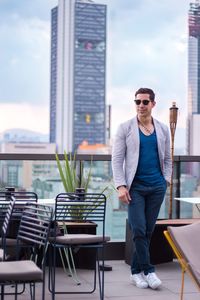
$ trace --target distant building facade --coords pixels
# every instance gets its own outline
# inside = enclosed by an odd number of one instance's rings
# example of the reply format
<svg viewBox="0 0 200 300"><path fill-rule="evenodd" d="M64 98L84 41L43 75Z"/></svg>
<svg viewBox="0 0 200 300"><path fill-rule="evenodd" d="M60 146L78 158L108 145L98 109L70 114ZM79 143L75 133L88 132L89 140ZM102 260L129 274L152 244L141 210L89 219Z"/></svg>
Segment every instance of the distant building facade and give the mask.
<svg viewBox="0 0 200 300"><path fill-rule="evenodd" d="M0 133L0 144L3 143L48 143L49 139L49 135L47 134L43 134L41 133L28 130L27 129L13 128L14 129L9 129L4 131Z"/></svg>
<svg viewBox="0 0 200 300"><path fill-rule="evenodd" d="M82 142L86 141L90 144L105 144L106 140L106 116L105 93L106 67L106 5L101 5L92 1L70 0L59 0L58 6L52 9L51 20L51 70L50 105L50 142L55 142L59 152L67 151L68 152L74 152Z"/></svg>
<svg viewBox="0 0 200 300"><path fill-rule="evenodd" d="M8 186L12 186L16 188L22 188L25 190L32 190L32 183L34 179L43 179L47 176L49 176L56 173L57 168L55 164L48 161L24 160L19 160L4 160L0 161L0 182L4 183ZM4 142L0 144L0 153L6 153L16 154L54 154L56 150L55 149L55 144L45 143L19 143L14 142L10 143Z"/></svg>
<svg viewBox="0 0 200 300"><path fill-rule="evenodd" d="M190 155L200 155L199 137L200 127L200 1L196 0L194 3L190 3L189 16L189 29L188 52L188 109L187 132L187 153Z"/></svg>

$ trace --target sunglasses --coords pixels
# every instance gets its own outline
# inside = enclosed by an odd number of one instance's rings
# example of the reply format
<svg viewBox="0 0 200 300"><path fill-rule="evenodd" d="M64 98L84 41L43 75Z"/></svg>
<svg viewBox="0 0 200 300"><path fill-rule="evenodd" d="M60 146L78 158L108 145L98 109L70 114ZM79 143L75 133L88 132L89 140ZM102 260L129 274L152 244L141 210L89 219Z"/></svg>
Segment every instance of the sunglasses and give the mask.
<svg viewBox="0 0 200 300"><path fill-rule="evenodd" d="M147 106L149 103L150 102L152 101L150 100L145 99L145 100L136 99L134 100L136 105L140 105L142 101L142 104Z"/></svg>

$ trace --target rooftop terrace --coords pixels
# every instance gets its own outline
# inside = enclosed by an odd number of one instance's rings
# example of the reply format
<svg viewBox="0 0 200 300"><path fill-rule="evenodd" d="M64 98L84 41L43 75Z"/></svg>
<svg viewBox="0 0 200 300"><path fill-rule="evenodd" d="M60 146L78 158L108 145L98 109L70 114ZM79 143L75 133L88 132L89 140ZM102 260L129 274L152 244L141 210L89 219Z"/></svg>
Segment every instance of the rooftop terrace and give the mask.
<svg viewBox="0 0 200 300"><path fill-rule="evenodd" d="M158 290L144 289L140 289L131 284L129 280L129 272L130 274L129 266L123 261L114 260L116 261L107 261L106 263L112 266L112 271L105 272L105 300L172 300L176 300L180 299L181 275L181 270L177 261L175 259L173 262L162 264L156 266L156 271L163 283L161 288ZM184 300L200 300L200 294L191 279L186 274L185 279ZM99 300L99 295L98 290L95 293L82 295L57 295L55 300L62 300L66 299L69 300L74 299L80 300L84 299ZM71 278L67 278L63 273L62 269L57 269L59 276L59 287L65 287L69 284L69 288L79 289L72 280ZM87 270L78 270L78 274L81 281L82 281L81 288L83 288L87 286L91 271ZM27 289L26 293L19 297L19 299L29 299L28 291ZM50 300L51 296L46 287L46 300ZM38 287L37 291L38 295L35 299L40 299L40 290ZM5 298L9 300L14 298L10 297Z"/></svg>

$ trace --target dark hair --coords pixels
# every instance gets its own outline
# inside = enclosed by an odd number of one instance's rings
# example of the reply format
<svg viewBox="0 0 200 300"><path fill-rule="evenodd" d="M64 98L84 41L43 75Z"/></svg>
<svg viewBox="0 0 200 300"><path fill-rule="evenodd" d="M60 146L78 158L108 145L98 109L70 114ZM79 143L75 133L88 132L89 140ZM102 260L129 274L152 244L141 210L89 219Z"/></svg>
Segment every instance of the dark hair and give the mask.
<svg viewBox="0 0 200 300"><path fill-rule="evenodd" d="M149 94L149 97L151 101L154 101L155 99L155 94L153 90L149 88L141 88L137 90L135 94L135 98L138 94Z"/></svg>

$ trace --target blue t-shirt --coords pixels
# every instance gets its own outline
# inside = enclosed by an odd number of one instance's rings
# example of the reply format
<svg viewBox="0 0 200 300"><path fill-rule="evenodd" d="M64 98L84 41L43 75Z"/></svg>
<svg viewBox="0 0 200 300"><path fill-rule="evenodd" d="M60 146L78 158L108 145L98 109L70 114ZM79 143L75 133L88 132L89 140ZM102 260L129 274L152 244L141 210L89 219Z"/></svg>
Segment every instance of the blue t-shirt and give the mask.
<svg viewBox="0 0 200 300"><path fill-rule="evenodd" d="M156 133L154 129L154 132L150 135L146 135L140 130L139 129L140 143L139 156L139 160L134 180L138 181L144 184L149 186L163 184L165 180L162 174L160 164L158 152L157 141Z"/></svg>

